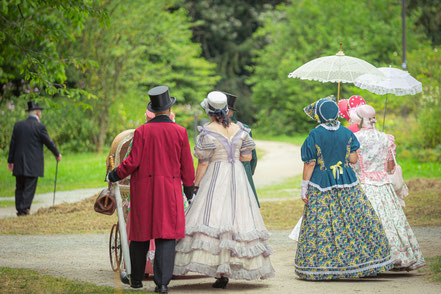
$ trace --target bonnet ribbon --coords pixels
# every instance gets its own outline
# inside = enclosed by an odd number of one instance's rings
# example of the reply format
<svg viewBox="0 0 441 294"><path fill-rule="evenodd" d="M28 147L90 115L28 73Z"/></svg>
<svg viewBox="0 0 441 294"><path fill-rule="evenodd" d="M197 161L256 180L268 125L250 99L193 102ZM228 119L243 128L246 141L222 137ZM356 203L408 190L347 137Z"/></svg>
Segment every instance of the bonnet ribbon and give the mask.
<svg viewBox="0 0 441 294"><path fill-rule="evenodd" d="M339 174L343 174L343 167L341 166L342 162L340 160L338 163L330 167L333 172L333 174L334 178L338 180L339 176Z"/></svg>

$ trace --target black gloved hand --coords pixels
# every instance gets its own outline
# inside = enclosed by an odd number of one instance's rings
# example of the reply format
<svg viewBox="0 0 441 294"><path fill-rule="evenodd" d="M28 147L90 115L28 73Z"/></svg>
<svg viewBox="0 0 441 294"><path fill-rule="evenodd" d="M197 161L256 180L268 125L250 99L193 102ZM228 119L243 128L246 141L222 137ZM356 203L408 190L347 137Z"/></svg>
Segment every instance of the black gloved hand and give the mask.
<svg viewBox="0 0 441 294"><path fill-rule="evenodd" d="M193 185L191 186L184 186L184 193L188 201L190 201L193 197L194 187Z"/></svg>
<svg viewBox="0 0 441 294"><path fill-rule="evenodd" d="M194 186L193 194L196 195L199 189L199 186Z"/></svg>
<svg viewBox="0 0 441 294"><path fill-rule="evenodd" d="M121 180L122 179L118 176L117 172L117 168L114 168L110 173L109 171L108 178L110 182L116 182Z"/></svg>

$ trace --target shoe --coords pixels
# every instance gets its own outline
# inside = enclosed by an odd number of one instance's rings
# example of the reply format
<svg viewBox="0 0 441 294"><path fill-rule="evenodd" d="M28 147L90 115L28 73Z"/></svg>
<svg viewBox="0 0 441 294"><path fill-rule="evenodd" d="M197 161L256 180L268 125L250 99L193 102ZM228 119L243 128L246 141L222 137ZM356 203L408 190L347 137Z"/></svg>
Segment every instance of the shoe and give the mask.
<svg viewBox="0 0 441 294"><path fill-rule="evenodd" d="M120 278L122 283L125 284L129 285L130 283L130 282L127 275L121 275L121 276Z"/></svg>
<svg viewBox="0 0 441 294"><path fill-rule="evenodd" d="M229 281L229 279L227 278L222 276L221 278L216 278L216 282L212 284L212 287L215 288L220 288L225 289Z"/></svg>
<svg viewBox="0 0 441 294"><path fill-rule="evenodd" d="M130 284L131 288L142 288L143 286L142 282L138 280L134 280L132 279Z"/></svg>
<svg viewBox="0 0 441 294"><path fill-rule="evenodd" d="M168 293L168 287L164 285L160 285L162 286L156 286L155 288L155 292L158 293Z"/></svg>

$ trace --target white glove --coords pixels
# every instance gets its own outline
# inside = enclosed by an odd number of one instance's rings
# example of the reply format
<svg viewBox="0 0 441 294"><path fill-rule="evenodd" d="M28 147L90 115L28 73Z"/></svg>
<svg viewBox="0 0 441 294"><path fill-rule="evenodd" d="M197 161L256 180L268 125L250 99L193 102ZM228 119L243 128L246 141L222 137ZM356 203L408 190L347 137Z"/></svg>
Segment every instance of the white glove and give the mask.
<svg viewBox="0 0 441 294"><path fill-rule="evenodd" d="M309 182L311 181L308 180L302 180L301 187L301 199L303 199L303 200L307 199L306 196L307 191Z"/></svg>

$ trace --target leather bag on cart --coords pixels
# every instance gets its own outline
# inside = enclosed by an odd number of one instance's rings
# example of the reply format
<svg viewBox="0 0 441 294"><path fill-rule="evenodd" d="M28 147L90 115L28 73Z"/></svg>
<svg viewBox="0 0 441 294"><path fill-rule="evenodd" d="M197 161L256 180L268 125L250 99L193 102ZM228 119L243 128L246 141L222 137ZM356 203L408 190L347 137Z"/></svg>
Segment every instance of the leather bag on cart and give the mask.
<svg viewBox="0 0 441 294"><path fill-rule="evenodd" d="M113 189L107 188L105 190L104 188L96 199L94 206L94 210L99 213L107 215L111 215L115 212L116 206L116 202L114 193Z"/></svg>

